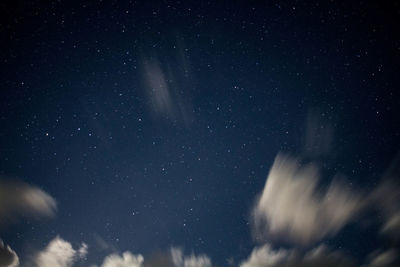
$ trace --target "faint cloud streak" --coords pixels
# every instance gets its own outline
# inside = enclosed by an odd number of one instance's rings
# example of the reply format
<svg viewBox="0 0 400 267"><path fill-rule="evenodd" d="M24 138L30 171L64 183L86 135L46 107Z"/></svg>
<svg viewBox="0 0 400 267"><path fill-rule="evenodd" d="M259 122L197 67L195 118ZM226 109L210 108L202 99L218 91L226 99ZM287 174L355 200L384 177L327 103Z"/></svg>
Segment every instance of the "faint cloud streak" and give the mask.
<svg viewBox="0 0 400 267"><path fill-rule="evenodd" d="M147 91L149 100L150 100L153 110L157 113L166 114L170 116L174 116L175 111L173 107L172 99L168 83L163 70L161 69L160 64L157 60L146 60L144 63L144 70L148 87Z"/></svg>
<svg viewBox="0 0 400 267"><path fill-rule="evenodd" d="M171 256L175 267L210 267L212 266L211 261L211 259L207 256L203 254L197 256L193 254L187 256L183 254L183 250L179 248L171 248Z"/></svg>
<svg viewBox="0 0 400 267"><path fill-rule="evenodd" d="M6 246L0 238L0 267L15 267L19 266L19 259L15 251L11 249L8 245Z"/></svg>
<svg viewBox="0 0 400 267"><path fill-rule="evenodd" d="M393 161L383 176L381 183L377 187L370 195L369 200L370 205L374 205L383 216L384 222L381 229L381 233L385 234L391 238L396 239L400 238L400 183L399 185L400 177L400 156L397 156Z"/></svg>
<svg viewBox="0 0 400 267"><path fill-rule="evenodd" d="M9 220L15 220L19 216L26 216L28 215L38 217L49 217L54 216L57 208L56 201L49 194L38 188L21 182L5 181L0 181L0 223L3 223Z"/></svg>
<svg viewBox="0 0 400 267"><path fill-rule="evenodd" d="M146 94L150 111L154 117L160 117L175 122L183 122L186 126L190 125L192 119L192 105L190 99L190 91L193 86L191 67L187 53L188 49L186 49L182 41L177 39L177 49L174 49L170 57L166 56L162 61L156 56L142 58L142 75Z"/></svg>
<svg viewBox="0 0 400 267"><path fill-rule="evenodd" d="M382 252L376 251L374 252L369 256L370 260L368 264L363 266L368 267L372 267L393 266L398 266L399 263L400 265L399 252L394 249L389 249L389 250Z"/></svg>
<svg viewBox="0 0 400 267"><path fill-rule="evenodd" d="M331 251L325 245L321 245L305 253L292 249L291 250L283 249L274 250L268 243L261 247L254 248L249 258L241 263L238 267L301 267L320 266L329 267L338 266L345 267L356 266L350 258L338 251Z"/></svg>

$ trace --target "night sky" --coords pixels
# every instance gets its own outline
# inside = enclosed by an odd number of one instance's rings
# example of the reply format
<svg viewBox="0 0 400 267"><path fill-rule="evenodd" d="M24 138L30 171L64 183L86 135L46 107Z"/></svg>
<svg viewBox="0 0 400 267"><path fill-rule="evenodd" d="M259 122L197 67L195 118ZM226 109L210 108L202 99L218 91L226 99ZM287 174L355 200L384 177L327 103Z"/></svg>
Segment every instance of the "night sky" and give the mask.
<svg viewBox="0 0 400 267"><path fill-rule="evenodd" d="M0 266L77 267L111 267L164 266L187 267L222 266L258 267L283 266L399 266L400 230L400 162L398 154L400 147L400 4L396 1L355 2L311 1L66 1L0 1L0 241Z"/></svg>

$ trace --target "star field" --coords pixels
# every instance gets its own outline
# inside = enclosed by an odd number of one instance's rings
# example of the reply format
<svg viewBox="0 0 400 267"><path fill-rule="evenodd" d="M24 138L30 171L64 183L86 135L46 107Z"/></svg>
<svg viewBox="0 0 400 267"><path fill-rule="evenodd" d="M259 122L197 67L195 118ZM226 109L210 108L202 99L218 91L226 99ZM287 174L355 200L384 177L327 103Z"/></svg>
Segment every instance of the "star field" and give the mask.
<svg viewBox="0 0 400 267"><path fill-rule="evenodd" d="M18 266L1 262L2 255L17 254L21 266L119 266L105 260L108 255L118 254L127 266L280 266L287 258L271 263L251 261L250 256L258 248L269 256L280 249L295 254L293 266L309 266L308 250L324 245L321 254L331 250L345 254L346 261L331 266L372 266L374 255L387 251L384 257L393 261L381 266L399 263L394 256L398 251L400 232L393 219L400 213L397 194L400 111L398 64L400 57L400 41L398 33L400 5L394 1L382 3L352 2L290 2L154 1L3 1L0 5L0 152L0 237L4 244L0 248L0 266ZM71 252L60 265L49 264L51 243ZM267 183L272 180L275 169L277 177L292 174L279 188ZM342 194L324 198L327 191L337 185ZM300 242L297 227L311 231ZM311 224L297 218L315 215ZM326 200L325 215L316 207ZM306 168L309 164L318 168L318 175ZM291 202L290 194L297 194L297 201ZM328 227L321 219L334 221ZM384 186L388 180L393 181L394 186ZM323 226L330 231L315 231ZM299 211L296 218L289 217Z"/></svg>

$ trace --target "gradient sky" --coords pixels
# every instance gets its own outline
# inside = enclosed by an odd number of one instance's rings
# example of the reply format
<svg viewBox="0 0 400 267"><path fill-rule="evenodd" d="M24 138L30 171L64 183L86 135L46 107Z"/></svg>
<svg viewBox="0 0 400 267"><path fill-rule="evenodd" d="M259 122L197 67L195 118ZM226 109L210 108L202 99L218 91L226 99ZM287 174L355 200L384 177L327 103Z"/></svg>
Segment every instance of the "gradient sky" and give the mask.
<svg viewBox="0 0 400 267"><path fill-rule="evenodd" d="M398 251L400 224L395 232L383 233L382 227L399 213L397 188L392 186L394 198L385 200L378 189L387 179L398 180L398 172L387 171L391 166L397 169L396 156L399 150L400 119L399 76L400 44L399 31L400 5L394 1L358 2L246 1L0 1L0 195L0 238L18 255L21 266L36 266L41 251L58 236L78 250L83 241L89 249L83 258L75 257L75 266L100 266L107 255L127 251L145 258L168 257L171 248L179 248L186 255L202 255L210 259L213 266L240 266L256 248L267 244L275 250L297 250L302 255L321 244L352 258L356 266L365 264L382 251ZM310 205L320 205L328 189L337 180L341 180L339 191L348 193L346 201L330 203L325 215L318 212L300 239L290 214L316 211ZM292 170L291 163L303 165L312 164L320 171L316 175L305 170L306 179L285 191L291 180L286 183L279 182L283 171ZM272 166L283 160L277 172L277 181L283 185L271 187L276 194L260 198ZM355 205L341 225L326 226L324 221L330 221L350 203ZM19 196L25 189L41 202ZM275 222L285 230L278 232L270 227ZM285 211L290 222L277 221ZM289 195L296 200L283 203ZM323 233L316 228L330 229Z"/></svg>

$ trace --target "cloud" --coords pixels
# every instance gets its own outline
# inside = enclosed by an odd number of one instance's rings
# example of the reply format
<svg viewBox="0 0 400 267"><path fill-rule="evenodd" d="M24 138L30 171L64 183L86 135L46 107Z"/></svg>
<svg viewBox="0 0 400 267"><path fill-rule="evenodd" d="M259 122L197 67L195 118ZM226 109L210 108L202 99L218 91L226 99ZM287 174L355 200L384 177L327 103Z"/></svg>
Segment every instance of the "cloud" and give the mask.
<svg viewBox="0 0 400 267"><path fill-rule="evenodd" d="M390 234L394 237L395 235L396 237L400 236L400 212L399 212L395 214L394 214L387 219L387 220L381 229L382 233L386 233Z"/></svg>
<svg viewBox="0 0 400 267"><path fill-rule="evenodd" d="M113 252L117 251L117 249L106 241L105 241L103 237L96 233L94 233L93 236L94 241L94 245L100 250L106 250L113 251Z"/></svg>
<svg viewBox="0 0 400 267"><path fill-rule="evenodd" d="M85 259L88 253L88 247L86 243L82 243L80 248L78 249L77 253L78 257L83 259L84 257Z"/></svg>
<svg viewBox="0 0 400 267"><path fill-rule="evenodd" d="M263 246L262 247L254 248L249 258L245 261L240 264L240 267L251 267L274 266L281 263L291 257L292 252L290 251L281 249L276 251L272 250L271 245L267 244Z"/></svg>
<svg viewBox="0 0 400 267"><path fill-rule="evenodd" d="M167 252L165 251L152 254L145 263L144 257L140 254L134 254L129 251L124 252L121 256L119 253L112 253L105 257L101 265L89 265L92 267L171 267L210 267L212 266L210 258L205 255L196 255L192 254L188 256L183 254L182 248L172 248ZM34 266L41 267L72 267L78 260L85 259L88 253L88 245L83 242L78 249L74 249L69 242L58 236L51 240L45 249L34 256ZM7 252L8 257L3 257L8 260L4 262L11 262L9 259L11 254L15 255L17 264L18 264L18 258L15 253L9 247L2 249ZM3 267L2 262L3 251L0 251L0 267ZM16 267L17 265L4 265L4 267Z"/></svg>
<svg viewBox="0 0 400 267"><path fill-rule="evenodd" d="M207 256L203 254L199 255L192 254L190 255L184 255L182 248L176 248L172 247L169 251L159 251L155 252L150 255L143 261L144 267L212 267L211 259Z"/></svg>
<svg viewBox="0 0 400 267"><path fill-rule="evenodd" d="M399 182L400 178L400 156L397 156L383 176L381 183L377 187L370 195L368 202L375 207L383 214L384 222L381 229L381 233L386 234L393 239L400 238L400 186Z"/></svg>
<svg viewBox="0 0 400 267"><path fill-rule="evenodd" d="M128 251L126 251L121 256L117 254L112 254L106 257L101 267L142 267L143 265L144 258L141 254L135 255Z"/></svg>
<svg viewBox="0 0 400 267"><path fill-rule="evenodd" d="M146 256L146 261L144 262L144 266L147 267L175 267L173 262L172 259L170 251L167 252L163 251L156 251L148 256L147 258Z"/></svg>
<svg viewBox="0 0 400 267"><path fill-rule="evenodd" d="M355 266L354 262L351 258L339 251L333 251L328 248L324 245L320 245L309 252L303 256L302 265L299 266L323 266L327 267L332 266L343 266L341 267L350 266ZM300 265L295 265L298 266Z"/></svg>
<svg viewBox="0 0 400 267"><path fill-rule="evenodd" d="M153 110L157 113L161 113L169 115L173 115L175 111L173 105L172 98L167 80L163 70L161 69L160 64L157 60L145 60L144 63L144 70L146 81L148 86L147 91L149 99L152 105Z"/></svg>
<svg viewBox="0 0 400 267"><path fill-rule="evenodd" d="M182 51L178 54L177 58L168 60L169 64L164 64L157 57L145 58L142 61L143 81L150 109L153 114L158 117L162 117L174 121L182 121L188 126L192 120L191 112L192 108L189 91L192 86L190 71L190 65L184 52L184 48L179 50Z"/></svg>
<svg viewBox="0 0 400 267"><path fill-rule="evenodd" d="M0 267L15 267L19 266L19 259L15 251L11 249L8 245L6 246L0 238Z"/></svg>
<svg viewBox="0 0 400 267"><path fill-rule="evenodd" d="M183 250L179 248L171 248L171 256L175 267L210 267L212 266L210 258L204 254L198 255L191 254L190 256L186 256L183 254Z"/></svg>
<svg viewBox="0 0 400 267"><path fill-rule="evenodd" d="M372 267L393 266L399 266L400 263L398 255L399 255L399 252L394 249L389 249L389 250L382 252L375 252L370 255L370 260L368 265L364 265L367 267Z"/></svg>
<svg viewBox="0 0 400 267"><path fill-rule="evenodd" d="M81 247L77 250L74 249L70 243L66 241L59 237L57 237L50 241L47 247L42 251L37 254L35 258L35 262L36 266L41 267L69 267L73 265L78 259L85 258L88 252L86 243L82 243Z"/></svg>
<svg viewBox="0 0 400 267"><path fill-rule="evenodd" d="M49 217L54 216L56 209L56 201L48 194L39 188L20 182L0 181L0 223L3 223L9 220L13 220L22 215Z"/></svg>
<svg viewBox="0 0 400 267"><path fill-rule="evenodd" d="M314 249L306 253L303 253L294 249L290 250L283 249L273 250L269 244L265 244L264 246L254 248L249 258L241 263L239 267L298 267L325 266L323 267L337 266L346 267L355 266L352 260L340 252L330 250L323 245L321 245Z"/></svg>
<svg viewBox="0 0 400 267"><path fill-rule="evenodd" d="M400 188L398 184L392 180L384 180L371 195L370 202L375 205L382 214L383 214L384 222L381 228L381 233L386 234L392 238L399 238L400 236Z"/></svg>
<svg viewBox="0 0 400 267"><path fill-rule="evenodd" d="M363 199L360 194L349 189L342 183L338 182L337 179L332 182L324 193L318 191L317 186L320 177L316 166L311 164L302 166L298 160L279 154L276 158L270 171L263 192L257 201L253 211L254 227L254 231L256 239L264 239L267 237L284 237L294 243L307 245L320 239L326 236L332 235L337 232L352 219L363 206Z"/></svg>

